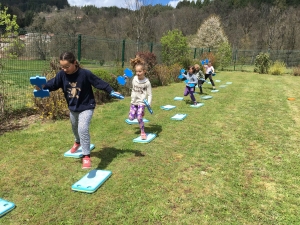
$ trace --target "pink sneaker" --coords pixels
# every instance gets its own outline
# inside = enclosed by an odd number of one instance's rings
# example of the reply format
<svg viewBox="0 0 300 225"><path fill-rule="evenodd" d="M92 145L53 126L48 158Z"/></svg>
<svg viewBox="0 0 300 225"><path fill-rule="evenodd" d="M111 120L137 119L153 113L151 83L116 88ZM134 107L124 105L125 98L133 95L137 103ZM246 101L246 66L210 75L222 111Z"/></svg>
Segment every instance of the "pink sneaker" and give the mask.
<svg viewBox="0 0 300 225"><path fill-rule="evenodd" d="M82 169L87 169L91 168L91 161L90 157L86 156L82 159Z"/></svg>
<svg viewBox="0 0 300 225"><path fill-rule="evenodd" d="M72 153L74 153L79 149L80 145L81 144L77 144L76 141L70 151Z"/></svg>
<svg viewBox="0 0 300 225"><path fill-rule="evenodd" d="M142 140L146 140L147 138L147 137L146 133L141 133L141 138Z"/></svg>

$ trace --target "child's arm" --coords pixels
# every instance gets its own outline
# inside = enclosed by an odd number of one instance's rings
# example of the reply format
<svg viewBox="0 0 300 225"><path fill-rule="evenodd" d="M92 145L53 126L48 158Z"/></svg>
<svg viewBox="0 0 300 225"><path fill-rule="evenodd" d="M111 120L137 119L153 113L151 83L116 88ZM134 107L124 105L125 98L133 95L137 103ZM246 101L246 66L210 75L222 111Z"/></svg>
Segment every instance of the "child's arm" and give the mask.
<svg viewBox="0 0 300 225"><path fill-rule="evenodd" d="M44 86L43 84L43 89L48 89L51 93L51 91L55 91L59 89L59 88L63 88L63 84L60 74L60 72L58 72L55 77L47 81L47 82Z"/></svg>
<svg viewBox="0 0 300 225"><path fill-rule="evenodd" d="M92 85L93 86L98 89L101 90L103 90L110 94L113 90L113 88L106 82L95 75L91 72L89 70L89 80Z"/></svg>

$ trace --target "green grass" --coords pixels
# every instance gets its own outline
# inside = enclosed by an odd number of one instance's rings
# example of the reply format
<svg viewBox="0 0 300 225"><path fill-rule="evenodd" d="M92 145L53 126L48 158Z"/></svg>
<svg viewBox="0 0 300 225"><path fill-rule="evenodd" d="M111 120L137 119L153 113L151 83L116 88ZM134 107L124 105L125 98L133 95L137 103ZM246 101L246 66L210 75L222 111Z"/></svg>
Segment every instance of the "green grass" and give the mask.
<svg viewBox="0 0 300 225"><path fill-rule="evenodd" d="M189 96L185 97L185 101L173 101L174 96L182 96L184 85L180 83L153 89L153 116L146 112L145 118L149 119L151 123L146 123L146 132L155 132L159 136L148 144L133 143L132 139L139 135L138 125L129 125L124 121L128 114L130 98L98 106L95 111L90 128L91 138L97 149L91 152L93 168L112 170L113 175L94 194L88 194L72 191L71 186L88 172L81 168L80 160L62 157L64 153L72 146L73 140L69 121L42 122L38 121L20 131L11 131L0 136L1 150L0 169L0 198L14 202L17 207L0 219L0 224L173 224L299 224L300 178L299 150L300 136L300 122L299 118L300 98L298 89L299 77L262 75L251 73L229 72L220 72L213 78L222 80L217 86L230 81L234 83L224 88L219 88L219 93L210 93L211 86L204 84L204 93L212 95L213 99L202 101L206 105L197 109L189 107ZM169 118L177 113L187 113L187 118L182 121L174 121ZM170 111L163 111L160 106L172 103L176 108ZM296 101L288 101L287 97L295 97Z"/></svg>

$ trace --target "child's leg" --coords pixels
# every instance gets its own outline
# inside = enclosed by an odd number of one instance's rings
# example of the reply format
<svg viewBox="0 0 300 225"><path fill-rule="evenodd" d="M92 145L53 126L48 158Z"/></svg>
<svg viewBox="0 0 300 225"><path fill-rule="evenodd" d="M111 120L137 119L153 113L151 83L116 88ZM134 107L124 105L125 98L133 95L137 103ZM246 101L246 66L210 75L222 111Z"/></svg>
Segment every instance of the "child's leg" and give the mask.
<svg viewBox="0 0 300 225"><path fill-rule="evenodd" d="M190 92L189 90L191 100L194 102L196 102L196 100L193 93L194 93L194 88L190 88Z"/></svg>
<svg viewBox="0 0 300 225"><path fill-rule="evenodd" d="M204 81L200 80L198 82L198 86L200 90L200 93L203 93L202 86L202 85Z"/></svg>
<svg viewBox="0 0 300 225"><path fill-rule="evenodd" d="M209 74L209 79L213 87L215 86L214 82L212 78L212 76L213 75Z"/></svg>
<svg viewBox="0 0 300 225"><path fill-rule="evenodd" d="M79 116L79 112L76 112L70 111L70 120L72 128L73 133L75 138L75 142L78 143L80 143L80 139L78 131L78 124Z"/></svg>
<svg viewBox="0 0 300 225"><path fill-rule="evenodd" d="M186 86L184 92L184 96L187 96L189 94L189 90L188 86Z"/></svg>
<svg viewBox="0 0 300 225"><path fill-rule="evenodd" d="M128 116L129 120L133 120L136 118L137 108L138 110L137 106L136 106L132 104L131 103L129 114Z"/></svg>
<svg viewBox="0 0 300 225"><path fill-rule="evenodd" d="M145 105L138 105L137 116L137 120L138 120L141 131L141 133L145 133L144 128L144 124L143 120Z"/></svg>
<svg viewBox="0 0 300 225"><path fill-rule="evenodd" d="M79 113L78 126L78 132L82 149L83 155L90 155L90 135L89 131L90 121L91 121L94 110L92 109L88 110L86 110L82 112Z"/></svg>

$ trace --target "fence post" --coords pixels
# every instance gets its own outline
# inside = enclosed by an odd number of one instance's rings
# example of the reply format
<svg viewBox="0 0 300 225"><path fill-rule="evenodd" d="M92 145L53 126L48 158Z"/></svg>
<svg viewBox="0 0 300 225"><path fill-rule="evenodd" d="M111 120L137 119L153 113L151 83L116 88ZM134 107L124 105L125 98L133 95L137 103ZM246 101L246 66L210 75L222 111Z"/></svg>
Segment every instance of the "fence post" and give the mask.
<svg viewBox="0 0 300 225"><path fill-rule="evenodd" d="M194 52L194 60L196 57L197 47L196 49L195 47Z"/></svg>
<svg viewBox="0 0 300 225"><path fill-rule="evenodd" d="M150 51L152 54L153 50L153 42L151 42L150 45Z"/></svg>
<svg viewBox="0 0 300 225"><path fill-rule="evenodd" d="M122 50L122 68L124 68L125 56L125 39L123 39Z"/></svg>
<svg viewBox="0 0 300 225"><path fill-rule="evenodd" d="M235 70L236 60L237 56L236 58L237 54L237 50L236 48L234 55L234 72Z"/></svg>
<svg viewBox="0 0 300 225"><path fill-rule="evenodd" d="M78 34L78 53L76 54L78 54L77 58L80 63L81 57L81 34Z"/></svg>

